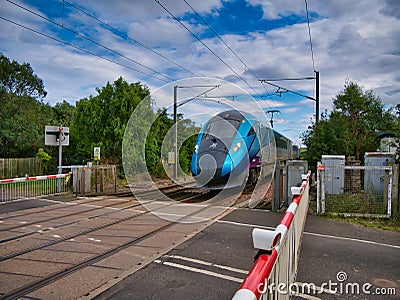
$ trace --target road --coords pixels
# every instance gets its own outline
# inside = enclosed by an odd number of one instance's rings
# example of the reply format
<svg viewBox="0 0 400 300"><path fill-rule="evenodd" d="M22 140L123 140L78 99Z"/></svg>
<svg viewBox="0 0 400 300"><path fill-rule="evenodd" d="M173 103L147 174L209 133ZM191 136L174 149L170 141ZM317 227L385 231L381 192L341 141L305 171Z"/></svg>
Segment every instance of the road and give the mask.
<svg viewBox="0 0 400 300"><path fill-rule="evenodd" d="M255 251L252 247L251 234L252 229L257 226L275 227L283 214L264 211L245 209L239 209L226 216L181 245L98 296L97 299L230 299L234 294L245 274L252 266ZM326 288L323 294L318 293L319 289L294 298L302 299L398 299L400 294L400 234L317 217L308 215L302 245L297 279L298 283L313 283L317 287L325 283L332 282L330 289ZM384 292L386 287L386 293L395 291L398 296L372 295L378 291ZM342 282L342 294L340 288L340 282L337 278L338 273L342 276L346 275L348 279ZM363 286L367 293L362 293ZM355 289L358 284L360 292ZM354 291L350 289L354 285Z"/></svg>
<svg viewBox="0 0 400 300"><path fill-rule="evenodd" d="M271 228L276 226L283 215L265 210L243 209L231 209L230 213L220 219L196 224L177 224L149 239L74 273L30 294L35 299L125 299L231 299L252 266L256 251L252 246L251 231L256 227ZM297 280L299 288L314 285L316 289L302 290L297 299L399 299L400 287L400 234L322 218L308 214L301 250ZM79 231L87 230L102 220L102 215L123 219L130 210L119 210L123 207L134 204L130 198L100 197L75 199L65 202L33 199L0 205L3 218L0 222L4 239L16 234L29 234L23 238L3 243L0 247L0 252L9 253L12 246L23 250L32 243L36 244L64 236L76 227ZM28 252L22 257L4 261L0 273L2 290L9 290L19 282L16 278L39 280L42 273L50 273L62 267L69 267L83 255L92 255L117 243L131 235L138 234L164 221L150 214L118 227L118 235L95 233L85 240L81 238L67 243L68 247L54 245L46 251L36 250L41 259ZM378 292L394 293L398 295L377 295ZM10 214L17 218L3 219ZM141 217L142 211L136 211ZM10 226L15 229L7 230Z"/></svg>

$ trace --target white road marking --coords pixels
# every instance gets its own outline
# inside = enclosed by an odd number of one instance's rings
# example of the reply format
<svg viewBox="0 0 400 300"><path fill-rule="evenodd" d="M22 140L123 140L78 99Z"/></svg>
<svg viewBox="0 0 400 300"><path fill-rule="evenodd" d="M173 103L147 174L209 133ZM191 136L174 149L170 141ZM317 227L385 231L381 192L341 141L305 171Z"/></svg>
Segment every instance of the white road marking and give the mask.
<svg viewBox="0 0 400 300"><path fill-rule="evenodd" d="M248 271L232 267L216 264L209 262L197 259L190 258L177 255L166 255L166 257L173 258L174 258L187 261L192 262L203 265L214 267L226 270L231 271L238 273L241 273L247 275L248 273Z"/></svg>
<svg viewBox="0 0 400 300"><path fill-rule="evenodd" d="M56 238L61 238L61 236L59 235L51 235Z"/></svg>
<svg viewBox="0 0 400 300"><path fill-rule="evenodd" d="M88 238L88 240L97 242L101 242L101 240L93 238Z"/></svg>
<svg viewBox="0 0 400 300"><path fill-rule="evenodd" d="M176 263L167 261L163 262L160 258L153 261L159 264L165 265L192 272L199 273L206 275L228 280L239 283L242 283L244 279L223 274L199 268L192 267L181 264ZM197 259L175 255L166 255L165 257L183 260L199 264L204 265L210 266L227 270L239 273L247 274L247 271L227 266L220 265L205 261ZM297 293L296 295L304 299L311 300L320 300L322 299L315 296L301 293ZM335 295L334 291L328 289L324 289L314 285L314 290L319 293L325 293ZM300 282L296 282L296 285L300 287L303 286L308 285Z"/></svg>
<svg viewBox="0 0 400 300"><path fill-rule="evenodd" d="M304 232L305 235L309 235L314 236L329 238L341 240L351 241L369 244L381 246L389 247L397 249L400 249L400 246L382 243L366 240L352 238L344 237L329 235L322 234L309 232ZM230 221L220 220L216 222L240 226L256 228L261 228L270 230L274 230L275 228L273 227L263 226L252 224L243 223Z"/></svg>
<svg viewBox="0 0 400 300"><path fill-rule="evenodd" d="M197 273L199 273L215 277L232 281L239 283L242 283L243 279L231 276L218 273L202 269L192 267L184 265L171 262L163 262L160 260L156 260L153 262L157 263L185 270Z"/></svg>

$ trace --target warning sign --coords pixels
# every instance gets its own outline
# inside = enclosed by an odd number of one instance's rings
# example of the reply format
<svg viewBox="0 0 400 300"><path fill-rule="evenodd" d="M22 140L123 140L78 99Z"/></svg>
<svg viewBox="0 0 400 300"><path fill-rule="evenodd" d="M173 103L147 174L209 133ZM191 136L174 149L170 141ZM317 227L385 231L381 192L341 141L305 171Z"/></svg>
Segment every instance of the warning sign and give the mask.
<svg viewBox="0 0 400 300"><path fill-rule="evenodd" d="M94 147L94 160L100 160L100 147Z"/></svg>
<svg viewBox="0 0 400 300"><path fill-rule="evenodd" d="M174 152L168 152L168 164L174 164L175 162L175 156Z"/></svg>

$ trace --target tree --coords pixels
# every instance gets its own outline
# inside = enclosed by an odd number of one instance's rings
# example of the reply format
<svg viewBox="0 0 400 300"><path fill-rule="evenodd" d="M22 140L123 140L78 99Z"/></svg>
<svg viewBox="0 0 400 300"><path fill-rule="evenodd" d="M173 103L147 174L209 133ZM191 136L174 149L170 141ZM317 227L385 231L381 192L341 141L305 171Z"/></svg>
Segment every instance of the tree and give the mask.
<svg viewBox="0 0 400 300"><path fill-rule="evenodd" d="M47 93L44 89L44 86L42 81L38 76L34 74L30 64L26 63L20 64L14 60L11 61L0 52L0 86L3 91L10 96L21 96L25 95L37 99L41 99L45 97Z"/></svg>
<svg viewBox="0 0 400 300"><path fill-rule="evenodd" d="M379 141L377 138L377 134L382 131L392 131L396 123L396 118L393 109L385 110L382 102L379 97L375 96L372 90L364 91L357 83L349 81L345 83L344 89L333 99L334 109L329 115L327 111L321 115L321 121L311 126L308 131L303 132L302 137L303 142L307 147L306 158L314 169L323 154L334 154L350 156L355 156L356 159L363 159L363 153L369 151L375 151L379 146Z"/></svg>
<svg viewBox="0 0 400 300"><path fill-rule="evenodd" d="M121 163L121 156L122 142L127 122L137 105L150 94L147 87L138 82L129 84L120 77L113 84L107 83L105 87L96 89L98 94L97 96L92 96L79 100L76 104L76 109L71 129L70 142L77 156L84 157L88 159L91 158L94 146L101 146L102 155L109 163Z"/></svg>
<svg viewBox="0 0 400 300"><path fill-rule="evenodd" d="M340 118L342 124L341 129L346 129L348 141L347 139L349 149L357 159L360 159L360 155L367 150L376 150L376 135L379 130L383 130L390 125L387 121L390 116L384 111L383 104L379 97L376 97L372 90L363 92L362 88L354 82L347 82L343 91L337 95L333 102L334 108L330 118Z"/></svg>
<svg viewBox="0 0 400 300"><path fill-rule="evenodd" d="M1 111L0 136L0 157L31 157L36 153L38 148L43 146L44 136L44 124L50 119L52 114L50 106L42 102L42 98L46 96L42 80L38 76L34 74L32 69L28 63L19 64L17 61L11 61L0 52L0 105Z"/></svg>

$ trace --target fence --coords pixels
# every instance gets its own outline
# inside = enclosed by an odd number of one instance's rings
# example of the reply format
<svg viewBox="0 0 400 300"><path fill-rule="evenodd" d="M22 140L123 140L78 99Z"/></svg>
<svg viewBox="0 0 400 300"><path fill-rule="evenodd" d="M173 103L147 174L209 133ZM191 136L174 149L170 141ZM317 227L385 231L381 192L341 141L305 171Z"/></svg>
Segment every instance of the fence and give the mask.
<svg viewBox="0 0 400 300"><path fill-rule="evenodd" d="M303 181L300 187L292 187L291 191L294 196L291 203L277 227L272 231L257 228L253 230L253 244L256 249L260 249L254 265L241 285L238 291L234 295L233 300L276 299L288 299L292 296L290 287L295 283L302 236L308 208L309 198L309 183L310 173L303 176Z"/></svg>
<svg viewBox="0 0 400 300"><path fill-rule="evenodd" d="M35 197L52 194L60 193L69 191L69 174L59 174L57 175L40 176L30 177L25 177L10 179L4 179L0 180L0 202L4 202L31 197Z"/></svg>
<svg viewBox="0 0 400 300"><path fill-rule="evenodd" d="M392 212L393 166L326 166L319 164L317 172L317 212L326 213L341 214L347 216L386 217L390 217Z"/></svg>
<svg viewBox="0 0 400 300"><path fill-rule="evenodd" d="M85 195L86 194L97 194L115 192L117 188L116 177L116 165L93 165L91 166L83 166L72 168L73 180L73 189L74 193Z"/></svg>
<svg viewBox="0 0 400 300"><path fill-rule="evenodd" d="M0 158L0 179L9 178L23 177L27 174L34 175L41 175L41 162L39 158Z"/></svg>

